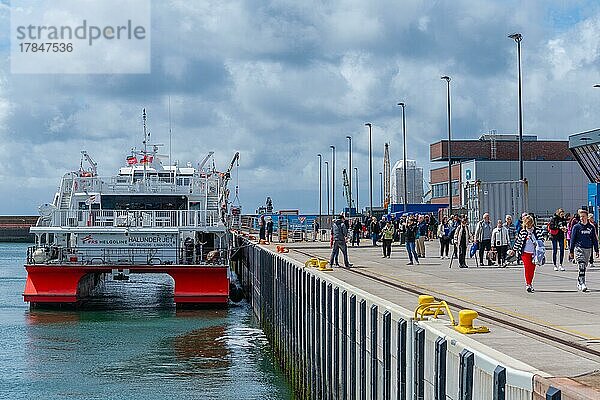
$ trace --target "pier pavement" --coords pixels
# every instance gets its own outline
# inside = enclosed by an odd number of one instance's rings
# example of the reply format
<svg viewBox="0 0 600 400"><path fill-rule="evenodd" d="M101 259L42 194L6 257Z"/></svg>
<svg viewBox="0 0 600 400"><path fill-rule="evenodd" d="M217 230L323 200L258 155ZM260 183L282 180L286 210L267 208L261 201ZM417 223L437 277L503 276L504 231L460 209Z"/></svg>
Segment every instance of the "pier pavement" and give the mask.
<svg viewBox="0 0 600 400"><path fill-rule="evenodd" d="M394 244L390 260L382 257L381 247L374 247L363 241L364 245L349 248L349 258L354 267L349 270L339 267L328 273L349 284L408 309L416 309L418 294L428 294L452 304L456 319L458 308L473 309L481 315L474 324L488 326L492 332L486 334L468 335L473 339L544 372L550 377L571 377L571 385L580 383L590 388L600 390L600 290L600 267L588 268L587 281L590 292L577 292L577 267L566 262L564 272L554 271L551 263L538 268L534 280L535 293L526 293L522 266L514 265L503 268L485 265L477 267L474 258L466 260L470 268L460 269L455 259L450 269L450 260L439 258L439 245L437 241L426 242L426 258L420 259L420 265L407 265L408 257L403 245ZM301 242L285 245L290 251L285 255L303 263L311 256L329 259L330 249L326 242ZM264 246L274 251L275 244ZM549 252L546 260L552 260Z"/></svg>

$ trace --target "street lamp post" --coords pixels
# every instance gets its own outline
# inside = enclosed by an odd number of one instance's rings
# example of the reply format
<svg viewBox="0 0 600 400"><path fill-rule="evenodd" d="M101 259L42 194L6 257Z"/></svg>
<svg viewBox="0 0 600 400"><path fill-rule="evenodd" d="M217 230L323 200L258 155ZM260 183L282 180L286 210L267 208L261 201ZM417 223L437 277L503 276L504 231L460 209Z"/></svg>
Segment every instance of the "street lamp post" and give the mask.
<svg viewBox="0 0 600 400"><path fill-rule="evenodd" d="M453 204L452 181L452 164L451 141L451 105L450 88L450 84L451 78L448 76L442 76L441 79L447 81L447 103L448 135L448 184L449 206L449 216L452 216L453 210Z"/></svg>
<svg viewBox="0 0 600 400"><path fill-rule="evenodd" d="M372 125L373 124L369 123L364 124L369 128L369 182L370 204L370 216L374 215L373 214L373 182L372 159Z"/></svg>
<svg viewBox="0 0 600 400"><path fill-rule="evenodd" d="M403 212L407 212L407 171L406 156L407 152L406 147L406 135L405 112L405 102L399 102L398 106L402 107L402 113L403 135L403 194Z"/></svg>
<svg viewBox="0 0 600 400"><path fill-rule="evenodd" d="M327 214L329 217L330 213L330 199L329 180L329 162L327 161L324 162L326 169L326 188L327 208Z"/></svg>
<svg viewBox="0 0 600 400"><path fill-rule="evenodd" d="M380 178L380 206L383 207L383 173L381 172L379 172Z"/></svg>
<svg viewBox="0 0 600 400"><path fill-rule="evenodd" d="M335 167L335 146L331 145L330 147L332 151L332 216L334 216L336 211L335 210L335 195L336 191L335 186L335 176L336 172Z"/></svg>
<svg viewBox="0 0 600 400"><path fill-rule="evenodd" d="M322 156L321 154L317 154L317 155L319 159L319 220L318 218L319 224L323 223L321 222L322 214Z"/></svg>
<svg viewBox="0 0 600 400"><path fill-rule="evenodd" d="M348 189L348 193L350 208L352 208L352 137L350 136L345 136L348 140Z"/></svg>
<svg viewBox="0 0 600 400"><path fill-rule="evenodd" d="M359 207L359 171L357 167L354 168L355 172L356 188L356 205L357 213L360 208Z"/></svg>
<svg viewBox="0 0 600 400"><path fill-rule="evenodd" d="M522 104L522 87L521 64L521 48L522 34L518 33L515 33L508 36L516 42L517 46L518 74L518 94L519 116L519 143L518 147L520 180L524 180L523 153L523 127Z"/></svg>

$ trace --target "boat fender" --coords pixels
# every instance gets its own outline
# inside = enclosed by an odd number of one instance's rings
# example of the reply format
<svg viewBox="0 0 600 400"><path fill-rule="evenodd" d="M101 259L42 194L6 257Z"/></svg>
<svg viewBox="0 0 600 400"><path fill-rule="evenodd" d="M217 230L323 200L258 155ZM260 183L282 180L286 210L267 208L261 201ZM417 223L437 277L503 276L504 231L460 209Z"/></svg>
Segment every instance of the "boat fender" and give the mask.
<svg viewBox="0 0 600 400"><path fill-rule="evenodd" d="M243 300L244 296L244 294L242 288L237 284L231 281L230 286L229 297L232 302L237 303Z"/></svg>

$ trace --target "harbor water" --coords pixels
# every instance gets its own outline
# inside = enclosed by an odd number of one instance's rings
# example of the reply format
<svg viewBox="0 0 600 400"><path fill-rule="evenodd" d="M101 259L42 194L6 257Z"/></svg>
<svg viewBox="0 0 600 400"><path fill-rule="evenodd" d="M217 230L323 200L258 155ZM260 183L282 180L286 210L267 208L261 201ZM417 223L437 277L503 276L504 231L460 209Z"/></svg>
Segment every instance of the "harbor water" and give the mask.
<svg viewBox="0 0 600 400"><path fill-rule="evenodd" d="M0 363L0 399L285 399L292 398L291 390L274 361L266 338L257 325L247 304L238 305L225 309L195 310L176 310L172 299L172 279L165 275L132 275L129 282L108 281L100 294L82 310L68 311L31 310L21 297L26 277L23 267L27 245L0 243Z"/></svg>

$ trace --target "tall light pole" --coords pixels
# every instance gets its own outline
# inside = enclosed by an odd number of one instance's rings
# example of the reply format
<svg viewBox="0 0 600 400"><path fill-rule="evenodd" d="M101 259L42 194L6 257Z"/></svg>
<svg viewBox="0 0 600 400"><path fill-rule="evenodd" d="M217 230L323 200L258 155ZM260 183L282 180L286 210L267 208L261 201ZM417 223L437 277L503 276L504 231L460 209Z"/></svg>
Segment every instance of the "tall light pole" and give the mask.
<svg viewBox="0 0 600 400"><path fill-rule="evenodd" d="M369 128L369 182L370 204L370 216L374 215L373 214L373 182L372 159L372 125L373 124L369 123L364 124Z"/></svg>
<svg viewBox="0 0 600 400"><path fill-rule="evenodd" d="M317 155L319 159L319 220L318 218L319 224L323 223L321 222L322 214L322 156L321 154L317 154Z"/></svg>
<svg viewBox="0 0 600 400"><path fill-rule="evenodd" d="M330 213L330 199L329 180L329 163L330 162L326 161L324 163L326 167L326 188L327 208L327 214L329 217Z"/></svg>
<svg viewBox="0 0 600 400"><path fill-rule="evenodd" d="M335 165L335 146L331 145L330 147L332 151L332 216L334 216L336 211L335 210L335 195L336 191L335 182L335 176L336 172Z"/></svg>
<svg viewBox="0 0 600 400"><path fill-rule="evenodd" d="M355 172L356 188L356 205L357 213L360 208L359 207L359 171L357 167L354 168Z"/></svg>
<svg viewBox="0 0 600 400"><path fill-rule="evenodd" d="M404 191L403 200L403 212L407 212L407 171L406 156L407 152L406 147L406 135L405 112L405 102L399 102L398 106L402 107L402 114L403 136L403 193Z"/></svg>
<svg viewBox="0 0 600 400"><path fill-rule="evenodd" d="M349 197L350 208L352 208L352 137L350 136L345 136L348 140L348 189L349 193L348 197Z"/></svg>
<svg viewBox="0 0 600 400"><path fill-rule="evenodd" d="M383 207L383 173L381 172L379 172L380 180L380 206Z"/></svg>
<svg viewBox="0 0 600 400"><path fill-rule="evenodd" d="M522 34L518 33L515 33L508 36L516 42L517 46L518 75L518 94L519 116L519 143L518 147L520 180L524 180L523 153L523 127L522 104L522 88L521 65L521 48Z"/></svg>
<svg viewBox="0 0 600 400"><path fill-rule="evenodd" d="M447 103L448 135L448 184L449 206L449 216L452 216L453 212L452 173L452 164L451 141L451 105L450 88L450 84L451 78L448 76L442 76L441 79L447 81Z"/></svg>

